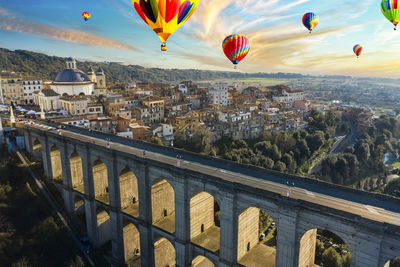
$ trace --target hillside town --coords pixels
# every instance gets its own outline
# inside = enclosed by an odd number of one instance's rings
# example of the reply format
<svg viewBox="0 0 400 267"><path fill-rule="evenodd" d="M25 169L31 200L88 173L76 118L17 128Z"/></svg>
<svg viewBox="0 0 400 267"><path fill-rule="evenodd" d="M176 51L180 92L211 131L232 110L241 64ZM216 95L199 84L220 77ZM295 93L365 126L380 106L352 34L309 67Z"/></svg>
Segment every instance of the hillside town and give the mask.
<svg viewBox="0 0 400 267"><path fill-rule="evenodd" d="M165 145L173 146L177 135L185 140L190 139L195 131L206 128L211 134L211 142L226 138L237 140L259 138L265 131L275 133L282 131L289 133L306 128L308 124L307 117L314 110L320 112L330 109L339 110L339 106L323 105L307 100L307 94L301 90L294 90L284 85L268 86L261 88L235 83L195 83L191 81L184 81L175 85L152 83L107 84L107 77L102 69L91 67L89 72L85 73L77 68L75 59L67 58L66 69L60 71L53 81L45 81L38 77L27 77L10 73L1 76L0 102L4 107L13 103L20 117L45 119L55 122L139 140L150 141L156 137ZM348 108L344 111L347 116L356 116L358 120L364 120L358 125L370 125L373 113L361 108Z"/></svg>

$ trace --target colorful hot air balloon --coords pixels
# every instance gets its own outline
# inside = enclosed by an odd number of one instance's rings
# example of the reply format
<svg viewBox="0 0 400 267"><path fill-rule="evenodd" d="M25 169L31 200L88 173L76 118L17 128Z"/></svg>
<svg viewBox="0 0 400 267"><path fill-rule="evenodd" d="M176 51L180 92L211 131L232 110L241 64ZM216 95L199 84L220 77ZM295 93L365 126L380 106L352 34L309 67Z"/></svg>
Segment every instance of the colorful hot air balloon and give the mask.
<svg viewBox="0 0 400 267"><path fill-rule="evenodd" d="M83 11L82 16L85 21L88 21L91 16L92 15L88 12L84 12Z"/></svg>
<svg viewBox="0 0 400 267"><path fill-rule="evenodd" d="M303 24L310 32L311 33L313 29L317 26L319 22L319 18L313 13L309 12L311 13L308 13L304 14L302 20Z"/></svg>
<svg viewBox="0 0 400 267"><path fill-rule="evenodd" d="M400 21L400 1L396 0L382 0L381 5L381 10L383 14L388 20L394 24L394 29L395 31L398 24Z"/></svg>
<svg viewBox="0 0 400 267"><path fill-rule="evenodd" d="M198 5L199 0L132 0L135 10L144 21L159 37L162 43L161 48L162 51L166 51L166 42L170 35L186 22L193 13Z"/></svg>
<svg viewBox="0 0 400 267"><path fill-rule="evenodd" d="M356 54L357 58L361 55L363 48L361 45L358 44L354 46L353 49L354 53Z"/></svg>
<svg viewBox="0 0 400 267"><path fill-rule="evenodd" d="M250 44L248 39L242 35L238 34L232 34L234 35L227 36L222 43L222 47L225 54L228 59L235 65L235 69L236 69L236 65L242 60L243 60L248 53L250 49Z"/></svg>

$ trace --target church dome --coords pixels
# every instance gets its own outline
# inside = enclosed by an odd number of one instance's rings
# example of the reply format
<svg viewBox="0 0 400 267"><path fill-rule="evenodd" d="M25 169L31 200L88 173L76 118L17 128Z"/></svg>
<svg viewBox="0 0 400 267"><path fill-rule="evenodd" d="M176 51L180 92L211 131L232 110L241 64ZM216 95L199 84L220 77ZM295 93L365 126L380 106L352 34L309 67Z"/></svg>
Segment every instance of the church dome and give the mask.
<svg viewBox="0 0 400 267"><path fill-rule="evenodd" d="M56 76L55 82L72 82L70 83L77 82L91 82L91 81L85 73L78 69L66 69L62 71Z"/></svg>

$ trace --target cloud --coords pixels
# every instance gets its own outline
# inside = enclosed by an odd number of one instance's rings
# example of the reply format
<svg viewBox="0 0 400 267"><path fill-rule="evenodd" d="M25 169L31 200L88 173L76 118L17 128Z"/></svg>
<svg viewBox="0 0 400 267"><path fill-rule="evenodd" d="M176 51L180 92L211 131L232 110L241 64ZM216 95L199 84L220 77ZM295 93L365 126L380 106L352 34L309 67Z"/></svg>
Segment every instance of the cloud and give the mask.
<svg viewBox="0 0 400 267"><path fill-rule="evenodd" d="M22 33L29 33L44 36L66 42L86 45L90 45L117 49L121 49L135 51L139 51L138 49L130 45L101 36L89 33L73 30L68 30L54 27L39 23L15 18L11 13L4 9L0 8L0 14L3 18L2 22L0 22L0 29L2 29L10 31L14 31Z"/></svg>

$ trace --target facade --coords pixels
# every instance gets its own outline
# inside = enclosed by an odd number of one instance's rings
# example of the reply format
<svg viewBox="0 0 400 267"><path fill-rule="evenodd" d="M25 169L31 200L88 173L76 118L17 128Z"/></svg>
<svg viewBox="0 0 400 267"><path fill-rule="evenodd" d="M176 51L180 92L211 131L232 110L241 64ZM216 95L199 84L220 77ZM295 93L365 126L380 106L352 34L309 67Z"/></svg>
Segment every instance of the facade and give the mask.
<svg viewBox="0 0 400 267"><path fill-rule="evenodd" d="M43 84L42 80L29 78L31 79L25 79L22 81L23 93L23 99L26 105L27 104L32 105L34 102L34 98L33 93L38 90L40 91L42 88L42 84Z"/></svg>
<svg viewBox="0 0 400 267"><path fill-rule="evenodd" d="M88 100L86 96L66 96L66 95L60 97L60 108L63 110L67 111L71 115L84 115L88 113Z"/></svg>
<svg viewBox="0 0 400 267"><path fill-rule="evenodd" d="M68 95L90 95L94 94L94 89L95 85L83 71L77 69L75 59L69 58L66 63L67 63L67 68L59 73L56 77L54 82L50 85L52 90L61 95L67 94Z"/></svg>
<svg viewBox="0 0 400 267"><path fill-rule="evenodd" d="M8 104L8 106L12 102L19 105L20 104L25 104L24 100L24 96L22 82L22 78L18 77L2 77L1 80L2 86L1 86L4 104Z"/></svg>
<svg viewBox="0 0 400 267"><path fill-rule="evenodd" d="M55 111L60 109L60 95L52 90L53 89L41 89L43 90L34 92L34 104L38 106L43 107L43 111L47 112L51 111Z"/></svg>
<svg viewBox="0 0 400 267"><path fill-rule="evenodd" d="M174 132L173 128L171 124L157 124L159 125L154 125L151 129L153 136L156 136L160 138L163 142L165 144L169 145L174 139Z"/></svg>
<svg viewBox="0 0 400 267"><path fill-rule="evenodd" d="M291 90L287 88L281 90L281 94L277 96L273 96L273 101L282 102L288 102L292 103L296 101L306 100L305 99L305 95L304 91L300 90Z"/></svg>
<svg viewBox="0 0 400 267"><path fill-rule="evenodd" d="M212 88L208 90L208 94L209 102L210 104L217 105L221 107L224 107L232 105L232 99L229 95L228 89L228 85L224 83L218 83Z"/></svg>

